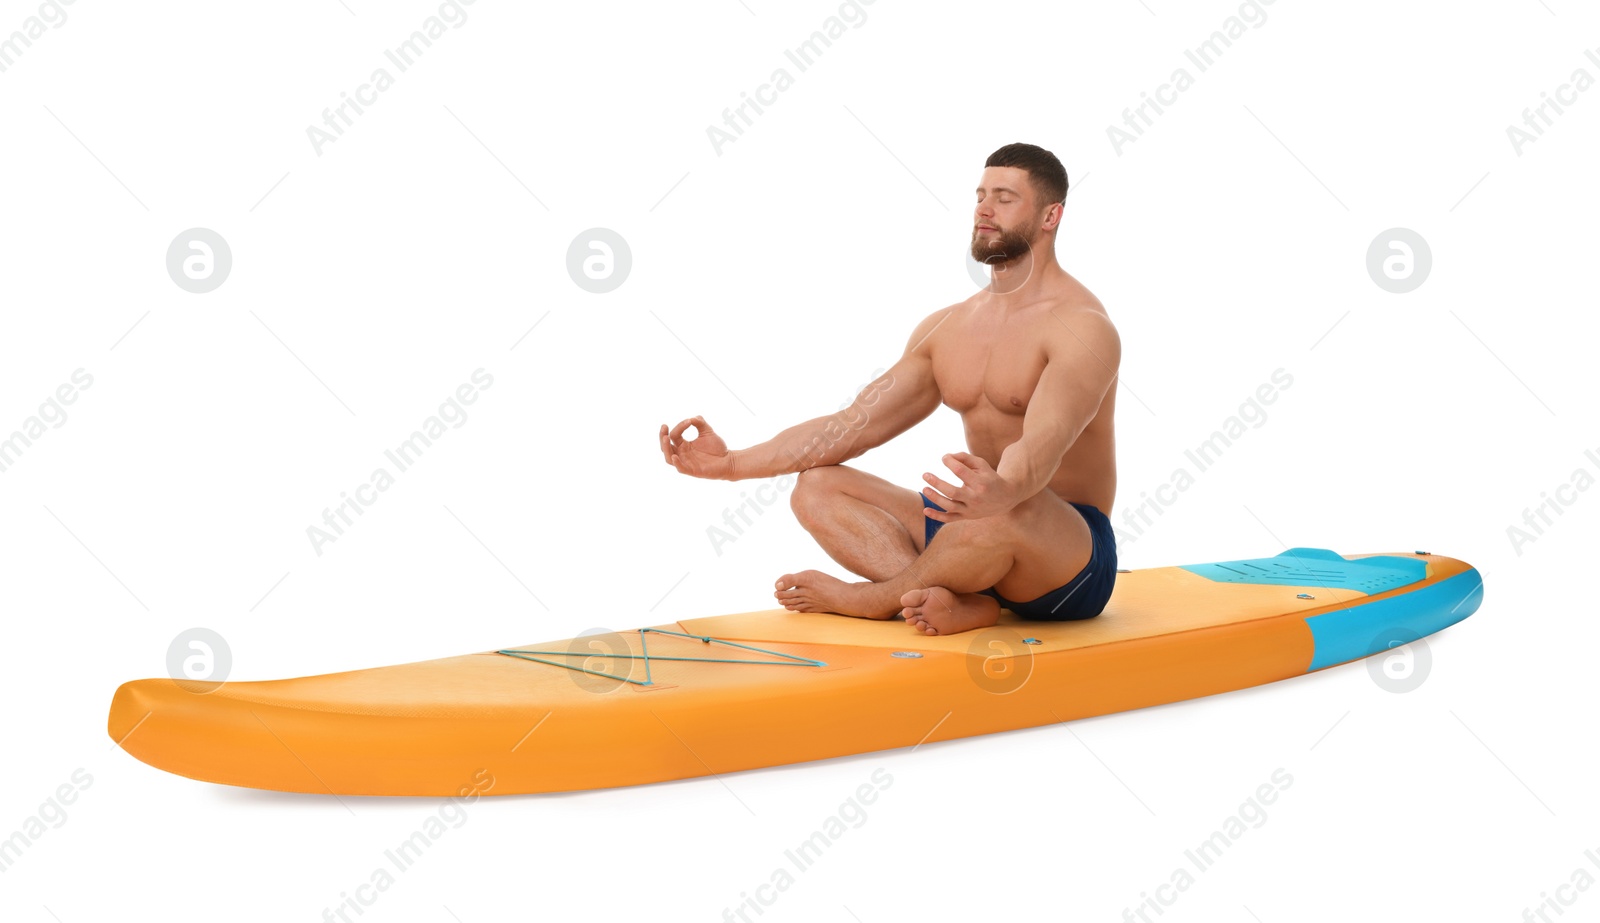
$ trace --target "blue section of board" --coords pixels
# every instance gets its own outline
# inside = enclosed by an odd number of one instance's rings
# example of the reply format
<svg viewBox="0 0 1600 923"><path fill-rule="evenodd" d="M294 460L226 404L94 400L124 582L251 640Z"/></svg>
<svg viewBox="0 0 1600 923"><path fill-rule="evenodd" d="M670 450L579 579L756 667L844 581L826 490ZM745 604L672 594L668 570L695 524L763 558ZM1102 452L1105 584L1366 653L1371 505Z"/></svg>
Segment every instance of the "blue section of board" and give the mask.
<svg viewBox="0 0 1600 923"><path fill-rule="evenodd" d="M1215 582L1346 589L1374 595L1421 581L1426 575L1426 562L1419 558L1384 555L1353 559L1347 559L1329 549L1307 548L1291 548L1274 557L1181 566L1186 570Z"/></svg>
<svg viewBox="0 0 1600 923"><path fill-rule="evenodd" d="M1478 570L1470 568L1460 574L1426 587L1381 600L1366 603L1356 602L1346 608L1307 617L1305 621L1313 636L1315 650L1307 672L1368 656L1431 634L1462 620L1477 610L1483 598L1483 582Z"/></svg>

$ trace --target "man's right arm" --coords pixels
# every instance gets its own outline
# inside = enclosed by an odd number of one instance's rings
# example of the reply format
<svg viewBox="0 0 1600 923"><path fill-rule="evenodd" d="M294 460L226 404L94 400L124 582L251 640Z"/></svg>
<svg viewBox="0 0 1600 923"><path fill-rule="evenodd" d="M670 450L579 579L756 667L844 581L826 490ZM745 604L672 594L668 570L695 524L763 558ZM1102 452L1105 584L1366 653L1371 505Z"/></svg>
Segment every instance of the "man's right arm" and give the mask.
<svg viewBox="0 0 1600 923"><path fill-rule="evenodd" d="M732 480L771 477L822 465L838 464L856 457L902 433L930 415L938 406L942 398L933 374L931 335L953 308L944 308L926 317L913 332L902 356L887 372L862 389L846 409L792 426L765 442L750 448L731 452Z"/></svg>

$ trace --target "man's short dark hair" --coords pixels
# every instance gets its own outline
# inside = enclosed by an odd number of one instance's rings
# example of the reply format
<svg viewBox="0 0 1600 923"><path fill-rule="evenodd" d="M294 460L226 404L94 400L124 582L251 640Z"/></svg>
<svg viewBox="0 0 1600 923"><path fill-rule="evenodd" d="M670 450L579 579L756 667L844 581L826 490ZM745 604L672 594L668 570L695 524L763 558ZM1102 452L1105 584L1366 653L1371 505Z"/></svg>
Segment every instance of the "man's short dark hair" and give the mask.
<svg viewBox="0 0 1600 923"><path fill-rule="evenodd" d="M1014 167L1026 170L1042 204L1064 203L1068 188L1068 177L1063 165L1053 153L1035 145L1018 142L1005 145L992 153L985 163L985 167Z"/></svg>

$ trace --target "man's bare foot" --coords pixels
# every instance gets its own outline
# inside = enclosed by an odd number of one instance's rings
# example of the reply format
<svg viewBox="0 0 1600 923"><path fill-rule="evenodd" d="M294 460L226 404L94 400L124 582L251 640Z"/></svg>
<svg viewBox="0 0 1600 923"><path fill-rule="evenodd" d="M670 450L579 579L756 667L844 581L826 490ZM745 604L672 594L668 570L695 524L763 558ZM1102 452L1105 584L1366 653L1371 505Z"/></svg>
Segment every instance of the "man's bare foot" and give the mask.
<svg viewBox="0 0 1600 923"><path fill-rule="evenodd" d="M787 610L807 612L824 612L865 618L886 619L894 617L895 610L884 611L871 601L871 583L847 583L817 570L805 570L791 574L783 574L775 583L775 596Z"/></svg>
<svg viewBox="0 0 1600 923"><path fill-rule="evenodd" d="M947 635L998 624L1000 604L991 597L977 593L957 594L947 588L935 587L914 589L901 596L902 614L906 622L915 629L929 635Z"/></svg>

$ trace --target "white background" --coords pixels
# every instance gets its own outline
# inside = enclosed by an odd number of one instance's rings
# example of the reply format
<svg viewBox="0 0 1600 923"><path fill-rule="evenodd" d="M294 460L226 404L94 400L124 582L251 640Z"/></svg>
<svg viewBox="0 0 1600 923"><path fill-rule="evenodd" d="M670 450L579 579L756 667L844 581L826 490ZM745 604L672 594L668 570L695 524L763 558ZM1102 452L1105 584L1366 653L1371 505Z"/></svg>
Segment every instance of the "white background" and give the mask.
<svg viewBox="0 0 1600 923"><path fill-rule="evenodd" d="M168 643L199 625L228 639L236 681L390 664L771 605L772 579L803 566L839 572L779 504L719 555L705 531L757 484L693 481L661 463L655 427L701 412L738 448L837 407L897 356L918 319L973 292L964 267L973 189L989 151L1019 139L1056 151L1073 181L1057 255L1105 302L1124 342L1118 428L1124 568L1267 556L1299 544L1359 553L1425 549L1470 561L1487 579L1481 611L1428 641L1432 672L1414 693L1386 693L1360 663L1239 693L1057 726L729 776L619 790L482 800L359 919L450 922L558 918L723 919L881 767L893 785L759 920L1124 919L1281 766L1294 782L1221 860L1164 909L1163 921L1519 920L1600 852L1592 747L1596 491L1583 492L1537 540L1514 547L1506 530L1583 468L1596 477L1593 261L1600 92L1587 91L1519 154L1505 132L1600 49L1600 17L1574 0L1511 0L1471 11L1442 4L1279 0L1203 74L1184 57L1240 8L1225 2L986 3L965 9L879 0L803 74L783 56L839 9L830 3L522 4L480 0L404 74L383 58L439 6L338 0L238 9L195 2L143 6L80 0L0 74L0 434L10 433L79 367L94 377L67 415L0 474L0 678L5 718L0 839L18 830L81 767L93 783L0 877L0 918L67 923L121 918L138 906L174 920L320 920L433 813L440 801L279 795L197 783L138 764L105 735L106 706L120 681L165 673ZM495 384L345 535L315 554L305 532L479 367ZM1266 417L1137 536L1122 518L1279 367L1294 377ZM958 418L946 409L859 464L910 488L962 441ZM214 229L232 245L232 275L209 295L181 291L164 269L168 243L193 226ZM1410 295L1381 291L1365 269L1367 245L1391 227L1413 228L1432 245L1432 275ZM612 294L585 293L566 274L567 246L591 227L615 229L632 247L632 275ZM396 82L319 156L305 131L383 65ZM705 132L781 66L795 83L719 155ZM1119 154L1106 131L1181 66L1195 84ZM23 26L38 4L5 0L0 35ZM1583 918L1600 912L1600 893L1568 891Z"/></svg>

